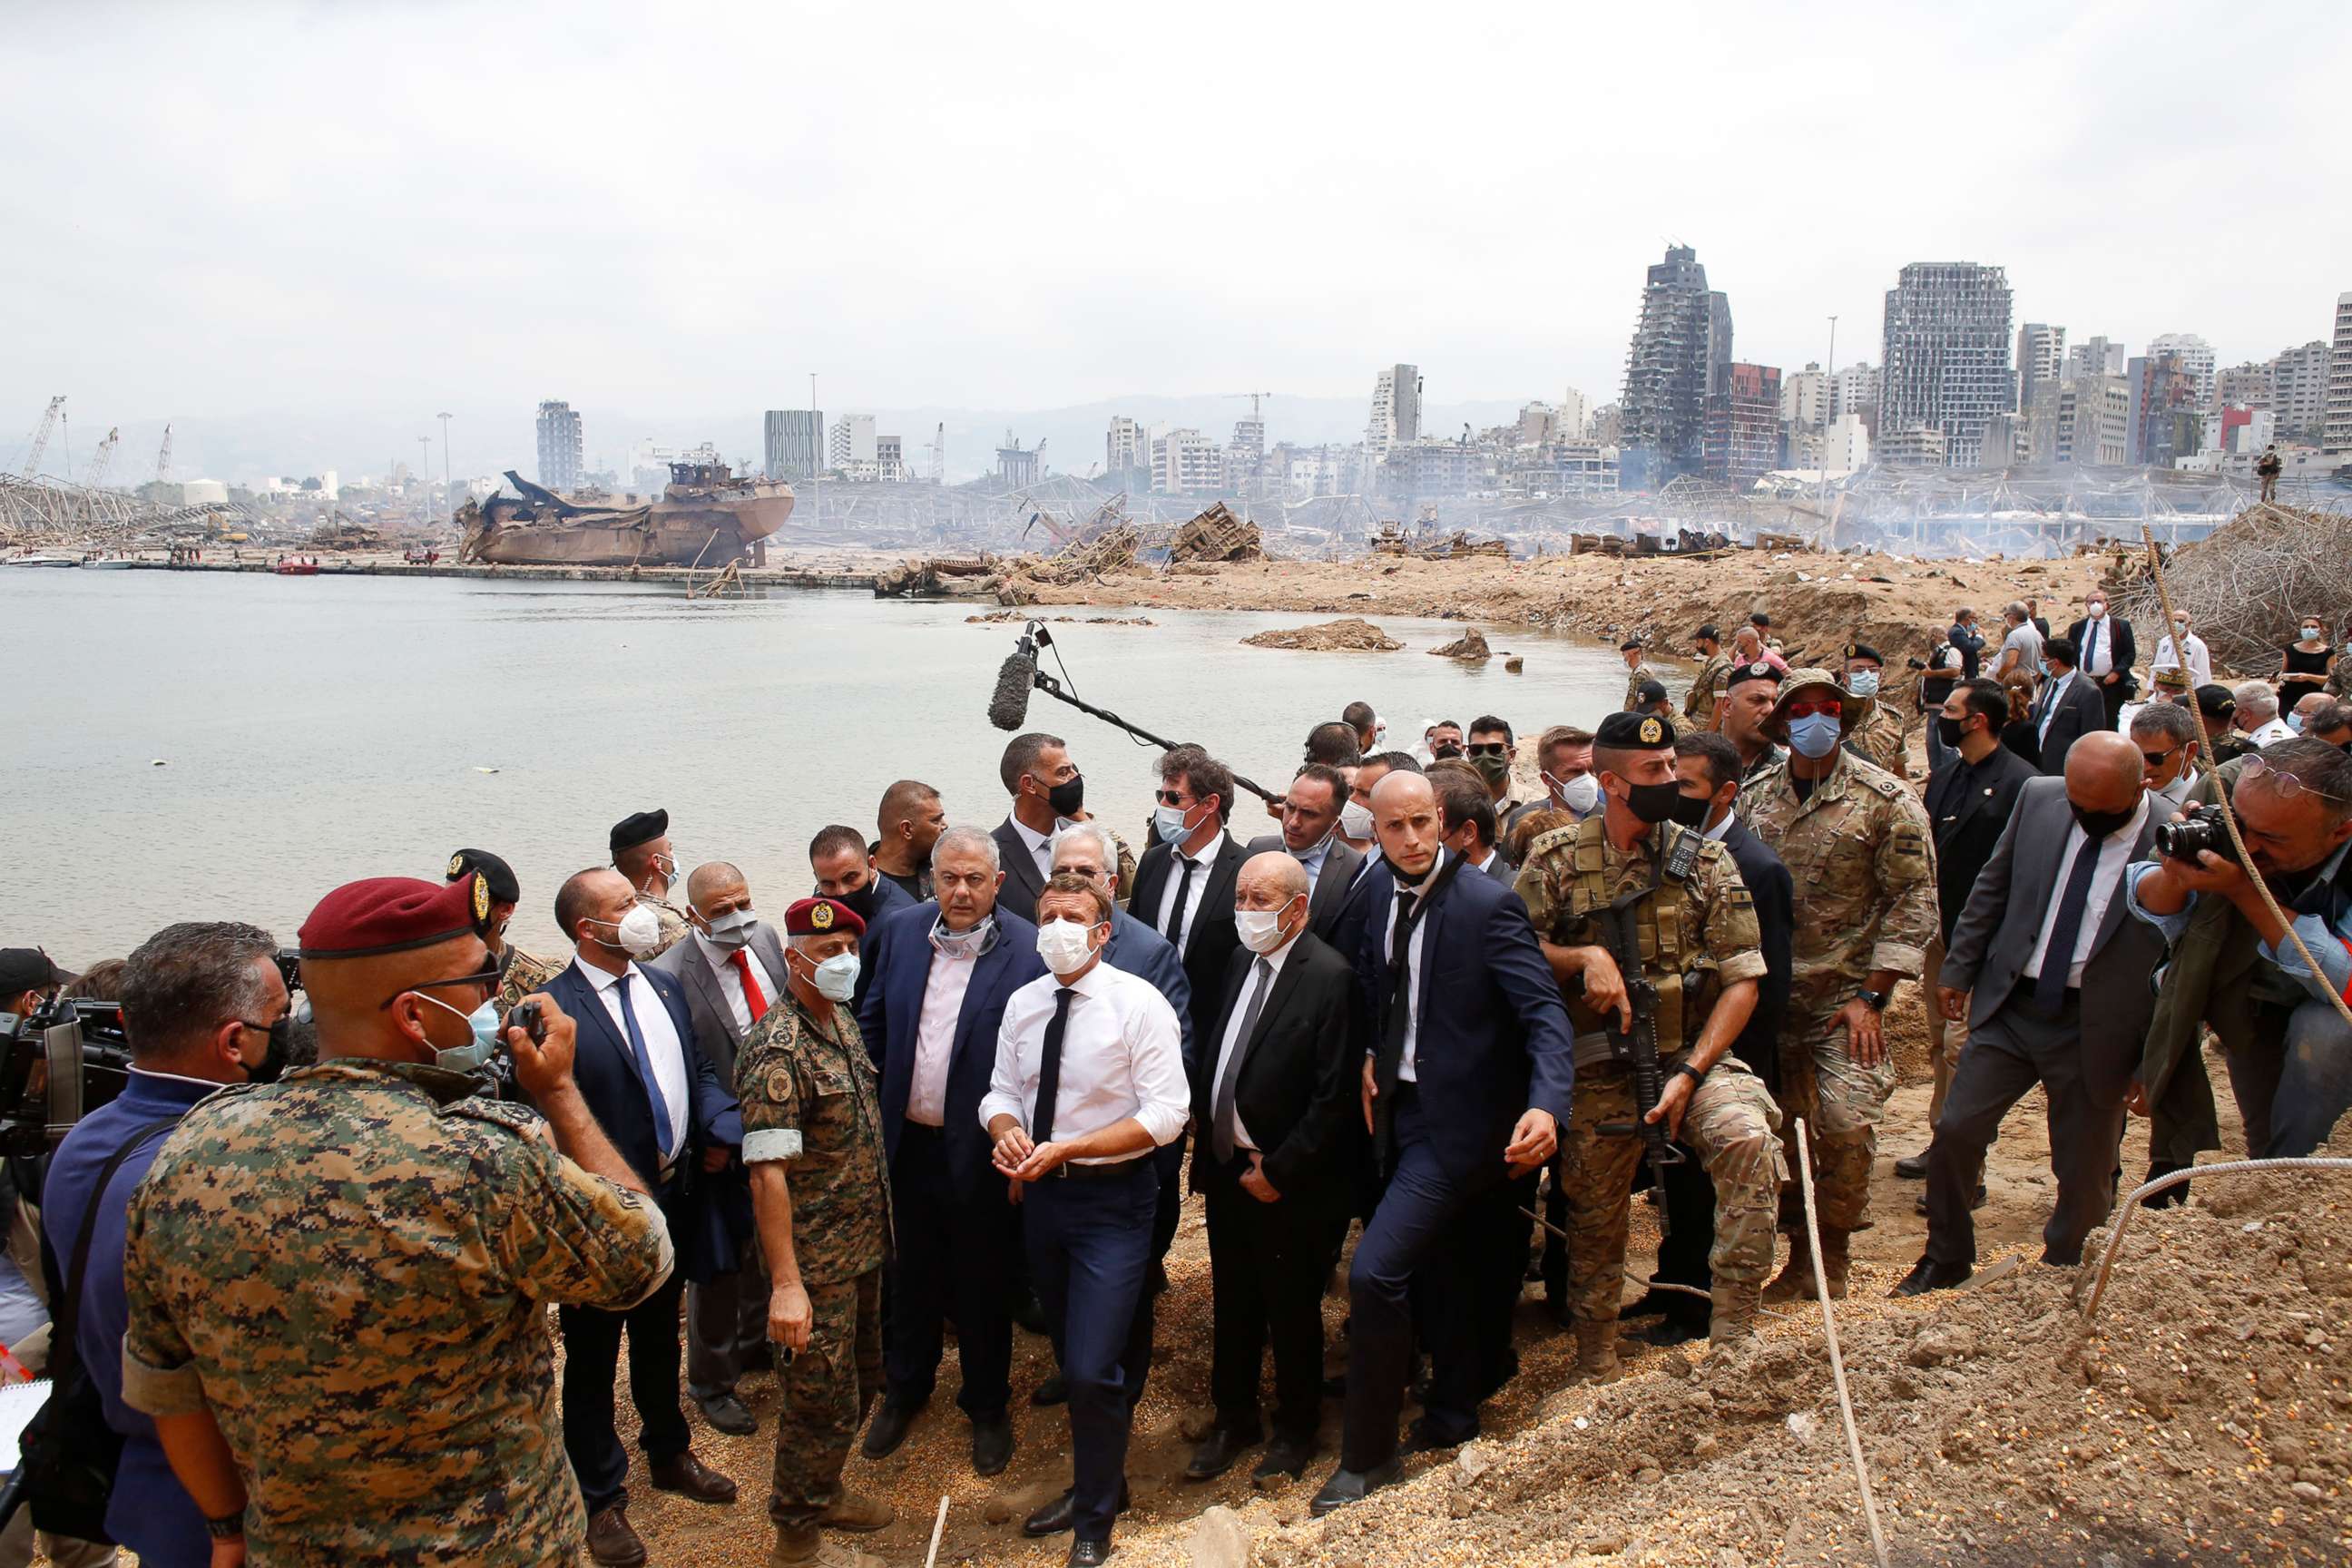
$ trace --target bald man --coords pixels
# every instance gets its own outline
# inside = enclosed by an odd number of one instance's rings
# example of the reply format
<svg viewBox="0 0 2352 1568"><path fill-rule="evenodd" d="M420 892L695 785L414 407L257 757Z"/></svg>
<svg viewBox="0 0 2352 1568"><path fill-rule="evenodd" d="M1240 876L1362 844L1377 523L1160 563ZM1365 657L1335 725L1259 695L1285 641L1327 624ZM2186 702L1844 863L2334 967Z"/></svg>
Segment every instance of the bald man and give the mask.
<svg viewBox="0 0 2352 1568"><path fill-rule="evenodd" d="M2165 952L2161 933L2129 916L2122 885L2126 867L2147 856L2160 813L2143 788L2144 758L2130 739L2111 731L2080 736L2068 751L2063 778L2034 778L2023 785L2006 827L1953 930L1935 999L1947 1020L1968 1022L1968 1045L1955 1069L1928 1152L1927 1252L1895 1291L1906 1295L1958 1285L1972 1273L1976 1247L1970 1206L1989 1146L2005 1112L2038 1083L2047 1091L2051 1163L2059 1191L2044 1235L2043 1262L2064 1268L2079 1264L2084 1237L2106 1217L2113 1202L2113 1174L2129 1089L2155 1006L2150 978Z"/></svg>

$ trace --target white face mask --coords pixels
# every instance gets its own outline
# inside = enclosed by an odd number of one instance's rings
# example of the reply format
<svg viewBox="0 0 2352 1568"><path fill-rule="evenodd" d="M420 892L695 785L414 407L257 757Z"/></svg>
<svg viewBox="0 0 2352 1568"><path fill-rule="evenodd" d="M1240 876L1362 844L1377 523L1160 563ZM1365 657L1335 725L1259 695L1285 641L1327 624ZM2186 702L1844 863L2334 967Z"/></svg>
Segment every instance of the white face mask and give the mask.
<svg viewBox="0 0 2352 1568"><path fill-rule="evenodd" d="M1236 910L1235 922L1240 941L1250 952L1262 955L1272 952L1282 943L1281 925L1286 910Z"/></svg>
<svg viewBox="0 0 2352 1568"><path fill-rule="evenodd" d="M613 928L618 940L604 945L618 947L635 958L642 959L653 956L661 947L661 929L659 917L652 908L643 903L632 907L618 923L592 920L589 924Z"/></svg>
<svg viewBox="0 0 2352 1568"><path fill-rule="evenodd" d="M723 950L731 951L744 947L750 941L757 923L756 918L749 910L736 910L709 919L706 934L710 943Z"/></svg>
<svg viewBox="0 0 2352 1568"><path fill-rule="evenodd" d="M1051 972L1058 976L1072 973L1085 966L1095 952L1089 939L1092 928L1079 921L1067 920L1051 920L1038 926L1035 949Z"/></svg>
<svg viewBox="0 0 2352 1568"><path fill-rule="evenodd" d="M1588 773L1575 775L1565 781L1559 780L1548 773L1544 775L1548 787L1551 788L1566 808L1580 816L1590 815L1599 802L1601 793L1595 774Z"/></svg>
<svg viewBox="0 0 2352 1568"><path fill-rule="evenodd" d="M853 952L835 955L814 965L811 983L822 996L834 1003L846 1003L853 999L861 970L859 955Z"/></svg>
<svg viewBox="0 0 2352 1568"><path fill-rule="evenodd" d="M1339 821L1339 831L1348 838L1360 842L1370 838L1373 829L1373 816L1368 805L1351 799L1342 809Z"/></svg>

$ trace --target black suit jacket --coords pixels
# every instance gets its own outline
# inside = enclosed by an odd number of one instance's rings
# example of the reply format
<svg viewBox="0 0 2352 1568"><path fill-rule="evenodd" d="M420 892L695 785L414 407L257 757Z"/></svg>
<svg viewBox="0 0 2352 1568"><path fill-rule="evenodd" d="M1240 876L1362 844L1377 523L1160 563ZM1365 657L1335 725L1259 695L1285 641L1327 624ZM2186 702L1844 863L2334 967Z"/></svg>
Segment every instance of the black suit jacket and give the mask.
<svg viewBox="0 0 2352 1568"><path fill-rule="evenodd" d="M666 1009L685 1053L689 1095L687 1147L678 1152L667 1191L658 1190L660 1154L650 1099L629 1045L577 966L567 963L543 988L576 1024L573 1079L599 1126L656 1197L670 1230L678 1272L690 1281L704 1282L738 1267L734 1236L748 1231L748 1212L738 1213L734 1196L743 1192L741 1176L731 1167L732 1181L709 1178L699 1169L702 1151L712 1144L740 1147L743 1132L736 1100L721 1086L709 1055L700 1047L683 984L670 973L638 965L659 1005ZM632 1007L646 1006L647 997L632 996Z"/></svg>
<svg viewBox="0 0 2352 1568"><path fill-rule="evenodd" d="M1347 1145L1350 1117L1360 1117L1360 1073L1349 1052L1355 979L1350 964L1308 931L1297 938L1263 1006L1251 1038L1236 1047L1242 1052L1234 1092L1235 1109L1260 1151L1266 1180L1286 1199L1320 1205L1344 1202L1353 1166L1339 1153ZM1202 1189L1205 1164L1213 1163L1212 1121L1219 1059L1239 996L1256 955L1237 946L1220 990L1213 1034L1201 1044L1202 1067L1192 1081L1195 1131L1192 1185Z"/></svg>
<svg viewBox="0 0 2352 1568"><path fill-rule="evenodd" d="M1196 1044L1205 1040L1217 1014L1229 959L1240 946L1234 917L1234 884L1247 853L1227 834L1221 834L1214 854L1204 867L1193 872L1196 881L1205 876L1206 884L1200 894L1187 943L1180 954L1190 987L1192 1030ZM1127 912L1145 925L1158 931L1158 910L1171 874L1173 853L1166 844L1155 842L1147 849L1139 865Z"/></svg>
<svg viewBox="0 0 2352 1568"><path fill-rule="evenodd" d="M1776 1095L1779 1091L1779 1036L1787 1011L1792 972L1793 889L1791 876L1777 854L1735 817L1722 840L1751 897L1767 972L1760 982L1757 1004L1732 1050Z"/></svg>
<svg viewBox="0 0 2352 1568"><path fill-rule="evenodd" d="M2105 705L2096 684L2077 669L2053 699L2051 690L2056 683L2051 682L2037 700L2031 719L2041 734L2039 769L2043 775L2063 775L2066 753L2079 736L2107 728ZM2041 731L2041 717L2054 703L2046 731Z"/></svg>
<svg viewBox="0 0 2352 1568"><path fill-rule="evenodd" d="M1334 838L1328 847L1309 900L1309 930L1328 945L1337 928L1364 855ZM1286 851L1286 847L1279 833L1253 838L1246 847L1244 858L1265 852Z"/></svg>
<svg viewBox="0 0 2352 1568"><path fill-rule="evenodd" d="M2110 654L2113 670L2122 673L2120 684L2126 698L2137 689L2137 682L2130 670L2137 658L2136 642L2130 622L2111 613L2106 618L2106 628L2103 636L2112 635L2114 641ZM2077 619L2068 628L2066 636L2082 651L2083 639L2088 624L2086 619Z"/></svg>
<svg viewBox="0 0 2352 1568"><path fill-rule="evenodd" d="M998 905L1033 922L1045 878L1027 845L1009 816L991 833L998 846L1004 879L998 895Z"/></svg>
<svg viewBox="0 0 2352 1568"><path fill-rule="evenodd" d="M2039 773L2033 766L2007 747L1997 746L1982 763L1972 766L1956 755L1931 773L1924 799L1935 841L1941 934L1948 948L1956 924L1979 876L1994 851L2021 787Z"/></svg>

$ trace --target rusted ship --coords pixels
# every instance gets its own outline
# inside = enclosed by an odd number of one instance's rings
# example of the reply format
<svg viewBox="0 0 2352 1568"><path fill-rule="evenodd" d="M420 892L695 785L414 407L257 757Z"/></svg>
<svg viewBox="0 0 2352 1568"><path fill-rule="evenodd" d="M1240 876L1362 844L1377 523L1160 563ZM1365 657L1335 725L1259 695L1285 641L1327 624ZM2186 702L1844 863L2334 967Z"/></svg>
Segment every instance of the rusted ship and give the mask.
<svg viewBox="0 0 2352 1568"><path fill-rule="evenodd" d="M659 499L644 504L615 506L609 496L583 494L569 500L507 471L514 495L500 493L460 510L457 519L464 531L459 560L497 563L624 567L636 565L723 567L734 560L764 565L764 541L784 525L795 504L793 489L781 481L736 477L724 462L672 462L671 478Z"/></svg>

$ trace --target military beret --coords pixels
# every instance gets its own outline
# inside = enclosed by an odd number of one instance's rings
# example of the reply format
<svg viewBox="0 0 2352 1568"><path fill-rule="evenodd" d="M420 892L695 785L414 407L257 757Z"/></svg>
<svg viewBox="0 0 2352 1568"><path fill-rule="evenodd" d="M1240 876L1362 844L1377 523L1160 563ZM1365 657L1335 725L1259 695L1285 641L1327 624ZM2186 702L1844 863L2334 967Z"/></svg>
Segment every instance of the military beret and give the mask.
<svg viewBox="0 0 2352 1568"><path fill-rule="evenodd" d="M65 977L45 952L37 948L0 948L0 995L13 996L26 991L46 988L62 984Z"/></svg>
<svg viewBox="0 0 2352 1568"><path fill-rule="evenodd" d="M2235 701L2229 689L2219 684L2206 684L2198 688L2195 694L2199 710L2206 718L2225 719L2234 715Z"/></svg>
<svg viewBox="0 0 2352 1568"><path fill-rule="evenodd" d="M520 902L519 883L509 865L501 858L488 852L471 848L461 848L451 856L445 876L446 881L456 882L470 873L479 873L488 883L493 902L512 904Z"/></svg>
<svg viewBox="0 0 2352 1568"><path fill-rule="evenodd" d="M1601 721L1593 742L1595 749L1662 749L1674 744L1674 731L1666 721L1655 715L1620 711L1609 714Z"/></svg>
<svg viewBox="0 0 2352 1568"><path fill-rule="evenodd" d="M633 814L614 825L610 831L610 853L616 857L626 850L666 836L668 830L668 816L665 809Z"/></svg>
<svg viewBox="0 0 2352 1568"><path fill-rule="evenodd" d="M821 935L845 931L862 939L865 930L865 921L845 904L830 898L819 896L800 899L785 910L784 927L787 935Z"/></svg>
<svg viewBox="0 0 2352 1568"><path fill-rule="evenodd" d="M1644 646L1640 638L1629 638L1621 643L1621 652L1640 649Z"/></svg>
<svg viewBox="0 0 2352 1568"><path fill-rule="evenodd" d="M1844 646L1843 656L1847 661L1864 660L1883 664L1884 660L1880 653L1873 647L1854 641Z"/></svg>
<svg viewBox="0 0 2352 1568"><path fill-rule="evenodd" d="M1735 666L1730 672L1727 684L1727 690L1747 681L1766 680L1778 686L1783 679L1781 670L1771 663L1760 659L1749 663Z"/></svg>
<svg viewBox="0 0 2352 1568"><path fill-rule="evenodd" d="M331 960L381 955L426 947L467 935L481 935L488 930L492 897L487 879L478 873L439 885L410 878L386 877L360 880L336 889L320 900L299 931L300 958Z"/></svg>
<svg viewBox="0 0 2352 1568"><path fill-rule="evenodd" d="M2174 691L2187 691L2189 688L2189 675L2186 669L2179 666L2160 667L2153 672L2152 681L2157 687Z"/></svg>

